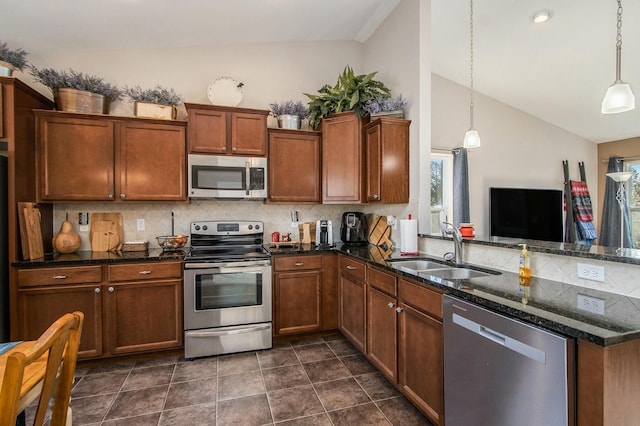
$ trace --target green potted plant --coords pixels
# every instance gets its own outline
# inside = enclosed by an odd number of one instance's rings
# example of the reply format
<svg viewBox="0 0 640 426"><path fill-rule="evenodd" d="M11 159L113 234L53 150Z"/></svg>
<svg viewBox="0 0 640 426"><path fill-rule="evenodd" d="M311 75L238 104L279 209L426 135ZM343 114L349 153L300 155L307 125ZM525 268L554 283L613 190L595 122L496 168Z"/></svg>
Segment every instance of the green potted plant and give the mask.
<svg viewBox="0 0 640 426"><path fill-rule="evenodd" d="M309 121L310 127L316 129L320 124L322 119L330 114L354 110L361 118L368 114L365 107L371 100L381 97L386 98L390 97L390 90L381 82L374 79L377 72L366 74L356 75L351 68L347 65L334 86L325 85L319 90L317 95L304 93L310 98L309 107L310 114Z"/></svg>
<svg viewBox="0 0 640 426"><path fill-rule="evenodd" d="M269 106L272 114L277 118L279 127L289 129L300 129L302 120L303 120L309 116L309 109L300 101L295 102L289 99L288 101L271 103Z"/></svg>
<svg viewBox="0 0 640 426"><path fill-rule="evenodd" d="M134 103L134 114L139 117L144 117L166 119L175 119L176 115L176 106L183 102L183 98L175 92L173 88L169 89L157 85L152 89L143 89L137 85L133 87L125 87L125 93Z"/></svg>
<svg viewBox="0 0 640 426"><path fill-rule="evenodd" d="M14 69L22 70L27 64L26 57L28 53L22 49L10 49L6 42L0 42L0 76L12 76Z"/></svg>
<svg viewBox="0 0 640 426"><path fill-rule="evenodd" d="M382 116L400 118L404 118L404 110L407 104L406 100L400 95L394 98L386 97L379 97L370 101L365 107L365 109L373 120L374 117Z"/></svg>
<svg viewBox="0 0 640 426"><path fill-rule="evenodd" d="M110 103L122 98L123 91L116 86L104 82L102 78L72 70L66 71L59 71L49 68L38 69L32 66L31 73L35 80L50 88L53 92L56 109L63 111L86 113L101 113L108 114Z"/></svg>

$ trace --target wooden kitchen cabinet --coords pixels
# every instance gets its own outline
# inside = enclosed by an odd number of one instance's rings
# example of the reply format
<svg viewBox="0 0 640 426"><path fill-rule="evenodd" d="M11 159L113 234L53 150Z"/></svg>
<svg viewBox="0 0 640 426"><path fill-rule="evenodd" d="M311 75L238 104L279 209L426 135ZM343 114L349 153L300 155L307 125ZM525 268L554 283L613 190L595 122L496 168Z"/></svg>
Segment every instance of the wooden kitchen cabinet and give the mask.
<svg viewBox="0 0 640 426"><path fill-rule="evenodd" d="M365 202L363 179L363 168L364 164L363 155L362 130L363 120L352 111L330 115L322 120L322 202L326 204L352 204Z"/></svg>
<svg viewBox="0 0 640 426"><path fill-rule="evenodd" d="M366 276L366 265L362 262L352 259L340 256L339 261L339 326L340 330L361 352L366 353L366 299L367 295Z"/></svg>
<svg viewBox="0 0 640 426"><path fill-rule="evenodd" d="M242 155L264 157L267 153L267 122L268 110L249 109L200 104L185 103L188 116L188 145L189 153L228 155Z"/></svg>
<svg viewBox="0 0 640 426"><path fill-rule="evenodd" d="M335 278L337 270L335 259L335 255L328 253L315 255L294 255L276 256L273 263L274 313L274 335L282 335L324 330L337 329L337 287Z"/></svg>
<svg viewBox="0 0 640 426"><path fill-rule="evenodd" d="M367 302L367 357L379 370L393 382L397 382L397 329L398 319L396 292L396 277L369 266L368 271Z"/></svg>
<svg viewBox="0 0 640 426"><path fill-rule="evenodd" d="M37 155L39 174L39 196L42 201L139 201L180 201L186 198L185 123L133 118L120 119L106 116L43 111L36 111L38 148Z"/></svg>
<svg viewBox="0 0 640 426"><path fill-rule="evenodd" d="M411 121L402 119L381 117L364 126L363 132L365 141L366 177L366 196L367 202L393 203L409 203L409 128Z"/></svg>
<svg viewBox="0 0 640 426"><path fill-rule="evenodd" d="M113 265L94 265L90 266L18 269L18 340L35 340L48 326L65 313L79 310L85 314L79 357L84 358L96 358L116 355L182 347L183 342L182 311L182 262L141 262Z"/></svg>
<svg viewBox="0 0 640 426"><path fill-rule="evenodd" d="M272 202L317 203L321 201L321 132L283 129L268 129L268 148L269 152L268 163L268 200Z"/></svg>
<svg viewBox="0 0 640 426"><path fill-rule="evenodd" d="M442 302L442 294L400 278L398 288L399 325L398 330L398 362L399 368L398 383L405 395L435 424L440 425L444 424L444 390L443 349Z"/></svg>

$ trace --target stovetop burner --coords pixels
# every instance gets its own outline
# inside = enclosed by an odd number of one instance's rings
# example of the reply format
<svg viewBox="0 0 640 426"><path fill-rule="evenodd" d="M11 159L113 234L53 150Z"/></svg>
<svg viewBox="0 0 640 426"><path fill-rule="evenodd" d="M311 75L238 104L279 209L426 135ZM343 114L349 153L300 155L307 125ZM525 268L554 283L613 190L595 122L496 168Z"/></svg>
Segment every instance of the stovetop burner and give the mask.
<svg viewBox="0 0 640 426"><path fill-rule="evenodd" d="M207 261L215 262L216 261L269 259L271 254L263 247L264 223L257 221L203 221L191 223L191 250L185 255L185 261L196 261L200 262Z"/></svg>

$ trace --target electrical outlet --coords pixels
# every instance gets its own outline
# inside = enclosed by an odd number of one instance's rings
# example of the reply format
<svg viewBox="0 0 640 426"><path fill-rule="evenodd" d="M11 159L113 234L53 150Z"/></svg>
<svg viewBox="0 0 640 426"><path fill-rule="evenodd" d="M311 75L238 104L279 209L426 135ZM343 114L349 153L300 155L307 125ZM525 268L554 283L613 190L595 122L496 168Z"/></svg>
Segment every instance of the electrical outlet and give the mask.
<svg viewBox="0 0 640 426"><path fill-rule="evenodd" d="M137 219L136 226L137 224L137 231L144 231L145 229L145 220L143 219Z"/></svg>
<svg viewBox="0 0 640 426"><path fill-rule="evenodd" d="M578 294L577 297L577 307L583 310L601 315L604 315L605 301L601 299L594 297Z"/></svg>
<svg viewBox="0 0 640 426"><path fill-rule="evenodd" d="M397 221L395 217L393 216L387 216L387 225L392 227L393 230L397 230Z"/></svg>
<svg viewBox="0 0 640 426"><path fill-rule="evenodd" d="M577 277L589 280L603 282L605 281L605 272L604 267L594 265L578 263L577 266Z"/></svg>

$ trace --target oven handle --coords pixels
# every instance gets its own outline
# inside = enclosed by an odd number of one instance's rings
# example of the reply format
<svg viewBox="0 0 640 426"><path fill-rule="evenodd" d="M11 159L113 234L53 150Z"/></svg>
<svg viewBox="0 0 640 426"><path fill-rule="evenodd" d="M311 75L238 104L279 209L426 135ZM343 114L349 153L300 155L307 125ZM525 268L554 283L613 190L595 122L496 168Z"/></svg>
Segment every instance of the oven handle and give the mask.
<svg viewBox="0 0 640 426"><path fill-rule="evenodd" d="M264 272L265 268L271 266L267 263L263 263L259 265L251 265L241 266L241 265L229 267L224 266L222 267L218 267L214 266L210 263L203 262L201 263L185 263L184 266L185 269L207 269L215 273L245 272Z"/></svg>
<svg viewBox="0 0 640 426"><path fill-rule="evenodd" d="M189 337L210 337L241 334L253 332L255 331L266 330L270 328L270 324L263 324L247 327L238 328L230 330L216 331L189 331Z"/></svg>

